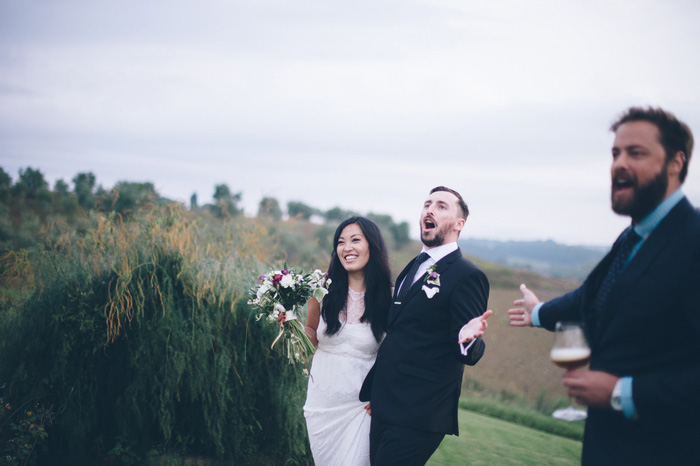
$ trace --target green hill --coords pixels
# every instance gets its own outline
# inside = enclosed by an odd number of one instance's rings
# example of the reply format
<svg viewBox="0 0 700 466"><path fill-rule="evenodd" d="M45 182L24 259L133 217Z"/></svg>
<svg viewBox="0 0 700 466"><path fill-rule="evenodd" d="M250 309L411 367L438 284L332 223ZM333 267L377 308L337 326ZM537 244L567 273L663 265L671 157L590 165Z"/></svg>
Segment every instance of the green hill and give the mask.
<svg viewBox="0 0 700 466"><path fill-rule="evenodd" d="M545 241L500 241L484 239L467 238L459 241L460 246L463 250L484 260L520 269L530 270L546 276L564 278L584 279L592 269L609 249L608 247L580 246L562 245L551 240Z"/></svg>

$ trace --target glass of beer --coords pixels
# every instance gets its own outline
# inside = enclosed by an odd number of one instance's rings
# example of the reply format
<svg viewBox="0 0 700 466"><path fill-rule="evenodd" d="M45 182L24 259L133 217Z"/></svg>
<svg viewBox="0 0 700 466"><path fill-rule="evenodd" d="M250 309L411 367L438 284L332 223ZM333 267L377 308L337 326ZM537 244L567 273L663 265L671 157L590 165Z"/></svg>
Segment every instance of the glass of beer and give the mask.
<svg viewBox="0 0 700 466"><path fill-rule="evenodd" d="M550 354L552 361L558 366L566 369L567 371L574 370L587 364L590 357L590 349L587 344L581 328L579 324L573 323L557 322L555 329L555 333L554 342ZM587 415L586 411L573 406L573 402L569 396L570 404L567 408L557 410L551 415L555 418L570 421L585 419Z"/></svg>

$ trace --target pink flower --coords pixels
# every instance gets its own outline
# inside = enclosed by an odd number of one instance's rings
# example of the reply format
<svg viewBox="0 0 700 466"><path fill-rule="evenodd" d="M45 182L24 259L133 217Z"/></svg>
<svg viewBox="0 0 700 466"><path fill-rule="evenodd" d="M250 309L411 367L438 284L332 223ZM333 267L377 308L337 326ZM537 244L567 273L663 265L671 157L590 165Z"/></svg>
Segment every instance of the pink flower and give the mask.
<svg viewBox="0 0 700 466"><path fill-rule="evenodd" d="M279 285L283 277L283 275L281 274L275 274L272 281L275 286Z"/></svg>

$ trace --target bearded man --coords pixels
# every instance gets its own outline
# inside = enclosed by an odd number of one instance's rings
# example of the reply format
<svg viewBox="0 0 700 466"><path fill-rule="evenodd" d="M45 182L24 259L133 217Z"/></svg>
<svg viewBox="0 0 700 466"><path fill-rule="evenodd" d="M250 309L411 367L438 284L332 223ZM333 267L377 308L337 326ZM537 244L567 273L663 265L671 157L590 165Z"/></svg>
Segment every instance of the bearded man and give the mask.
<svg viewBox="0 0 700 466"><path fill-rule="evenodd" d="M398 275L392 305L389 312L386 336L381 345L375 362L362 387L359 399L371 402L370 461L374 466L401 465L425 465L446 434L458 434L457 414L464 364L475 365L484 353L485 345L481 337L487 327L489 284L485 274L472 263L463 257L457 245L457 240L468 215L468 207L457 191L440 186L433 189L424 203L420 218L421 238L424 250Z"/></svg>
<svg viewBox="0 0 700 466"><path fill-rule="evenodd" d="M620 236L608 254L591 273L580 288L543 304L522 284L523 299L515 300L515 308L509 310L511 325L543 327L552 331L557 321L574 321L582 324L591 351L590 370L570 370L563 375L563 382L577 402L589 406L583 445L582 463L588 465L700 464L697 442L700 437L700 215L685 197L680 188L686 177L693 146L693 135L689 128L670 113L658 108L629 108L611 127L615 137L612 149L611 200L613 212L631 217L631 224Z"/></svg>

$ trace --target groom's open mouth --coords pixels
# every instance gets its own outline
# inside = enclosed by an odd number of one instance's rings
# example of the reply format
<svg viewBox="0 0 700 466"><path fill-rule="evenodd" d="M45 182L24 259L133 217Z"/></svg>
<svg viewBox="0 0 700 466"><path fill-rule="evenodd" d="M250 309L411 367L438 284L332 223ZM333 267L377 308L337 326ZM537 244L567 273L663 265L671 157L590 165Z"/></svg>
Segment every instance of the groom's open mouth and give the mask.
<svg viewBox="0 0 700 466"><path fill-rule="evenodd" d="M436 228L436 225L434 221L429 217L425 217L423 221L423 231L428 231L432 230Z"/></svg>

